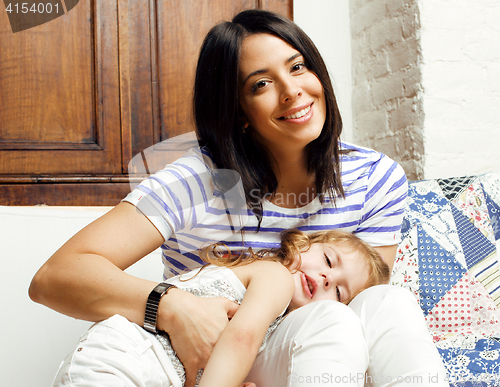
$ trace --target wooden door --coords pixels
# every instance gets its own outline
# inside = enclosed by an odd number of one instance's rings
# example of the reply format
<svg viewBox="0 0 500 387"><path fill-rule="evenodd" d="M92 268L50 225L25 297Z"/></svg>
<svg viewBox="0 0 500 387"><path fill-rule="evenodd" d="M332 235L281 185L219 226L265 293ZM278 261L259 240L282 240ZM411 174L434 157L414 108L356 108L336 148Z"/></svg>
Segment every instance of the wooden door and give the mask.
<svg viewBox="0 0 500 387"><path fill-rule="evenodd" d="M198 50L206 33L217 22L229 19L240 10L251 8L270 9L292 18L292 0L86 0L81 0L71 11L45 24L15 33L11 32L6 12L0 15L0 205L115 205L130 191L130 180L137 181L143 176L129 176L128 165L133 156L159 142L193 130L190 99Z"/></svg>
<svg viewBox="0 0 500 387"><path fill-rule="evenodd" d="M12 33L6 13L0 12L0 180L0 204L34 204L46 202L46 197L58 198L49 204L66 204L78 196L75 184L96 175L114 175L120 172L121 151L120 145L119 86L117 50L117 29L116 6L107 1L82 1L74 10L52 21L28 30Z"/></svg>

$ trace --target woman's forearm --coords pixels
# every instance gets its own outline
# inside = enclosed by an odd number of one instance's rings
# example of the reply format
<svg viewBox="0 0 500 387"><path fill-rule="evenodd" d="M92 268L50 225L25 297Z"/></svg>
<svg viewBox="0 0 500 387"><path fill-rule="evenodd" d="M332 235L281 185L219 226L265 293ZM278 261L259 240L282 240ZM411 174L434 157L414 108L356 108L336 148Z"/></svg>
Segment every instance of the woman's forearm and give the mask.
<svg viewBox="0 0 500 387"><path fill-rule="evenodd" d="M142 324L147 297L154 287L155 283L129 275L123 271L163 243L163 238L153 225L129 203L122 203L83 229L62 246L40 269L33 278L28 294L33 300L70 316L91 321L98 321L118 313L134 322Z"/></svg>
<svg viewBox="0 0 500 387"><path fill-rule="evenodd" d="M91 321L101 321L115 314L119 314L142 326L147 296L157 283L134 277L124 272L108 260L98 255L87 254L77 255L66 255L62 261L55 256L41 268L34 278L29 290L30 297L35 301L66 315L76 318Z"/></svg>

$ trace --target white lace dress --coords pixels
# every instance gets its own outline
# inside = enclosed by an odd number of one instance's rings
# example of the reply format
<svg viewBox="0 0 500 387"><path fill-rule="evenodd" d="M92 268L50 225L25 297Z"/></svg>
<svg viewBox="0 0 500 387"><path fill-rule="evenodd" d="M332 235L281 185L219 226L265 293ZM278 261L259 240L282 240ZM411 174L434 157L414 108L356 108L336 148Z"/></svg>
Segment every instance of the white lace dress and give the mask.
<svg viewBox="0 0 500 387"><path fill-rule="evenodd" d="M171 283L182 289L200 297L224 297L236 303L240 304L246 291L245 287L237 277L230 269L223 267L218 267L213 265L209 265L201 269L197 269L185 274L168 279L166 282ZM185 382L185 371L183 366L172 347L168 336L165 332L156 334L157 339L161 343L170 359L183 385ZM271 325L268 330L259 351L262 351L265 346L268 337L276 328L285 316L285 310ZM201 378L202 371L198 373L197 381Z"/></svg>

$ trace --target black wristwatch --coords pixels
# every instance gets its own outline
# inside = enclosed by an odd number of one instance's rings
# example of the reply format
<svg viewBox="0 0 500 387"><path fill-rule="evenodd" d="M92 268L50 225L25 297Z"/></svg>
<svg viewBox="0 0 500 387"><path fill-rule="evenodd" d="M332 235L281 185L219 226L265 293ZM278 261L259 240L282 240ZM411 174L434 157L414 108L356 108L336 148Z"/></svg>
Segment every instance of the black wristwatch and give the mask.
<svg viewBox="0 0 500 387"><path fill-rule="evenodd" d="M165 283L160 283L153 289L149 295L146 306L144 322L144 328L152 333L157 333L156 325L157 323L157 316L158 308L161 297L168 293L171 288L175 288L176 286L171 284Z"/></svg>

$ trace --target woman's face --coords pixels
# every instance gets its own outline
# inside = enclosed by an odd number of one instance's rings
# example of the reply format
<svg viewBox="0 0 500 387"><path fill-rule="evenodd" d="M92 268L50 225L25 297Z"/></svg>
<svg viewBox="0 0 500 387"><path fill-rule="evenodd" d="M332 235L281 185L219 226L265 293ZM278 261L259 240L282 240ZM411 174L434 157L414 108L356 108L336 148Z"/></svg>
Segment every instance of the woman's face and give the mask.
<svg viewBox="0 0 500 387"><path fill-rule="evenodd" d="M270 34L259 33L246 37L243 42L240 63L240 74L239 93L240 103L246 118L245 124L250 126L256 139L276 156L282 151L301 151L309 143L319 136L325 123L326 111L326 105L322 86L316 75L305 66L303 56L291 46L282 40Z"/></svg>
<svg viewBox="0 0 500 387"><path fill-rule="evenodd" d="M360 291L365 288L369 277L369 270L365 259L357 252L343 246L339 246L329 243L313 243L308 250L300 254L300 261L296 258L297 262L301 263L298 271L292 273L295 285L295 290L289 308L294 309L316 301L325 300L332 300L342 302L347 302Z"/></svg>

